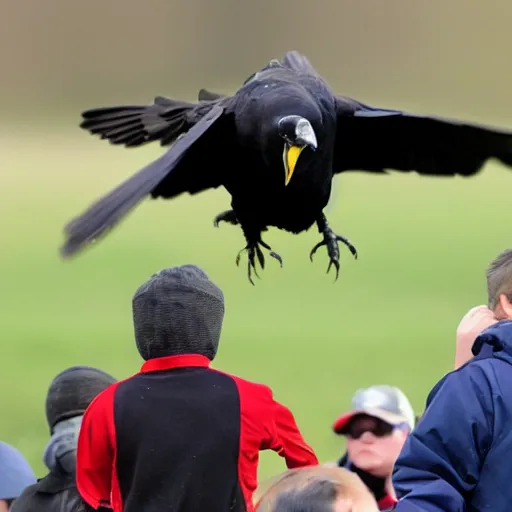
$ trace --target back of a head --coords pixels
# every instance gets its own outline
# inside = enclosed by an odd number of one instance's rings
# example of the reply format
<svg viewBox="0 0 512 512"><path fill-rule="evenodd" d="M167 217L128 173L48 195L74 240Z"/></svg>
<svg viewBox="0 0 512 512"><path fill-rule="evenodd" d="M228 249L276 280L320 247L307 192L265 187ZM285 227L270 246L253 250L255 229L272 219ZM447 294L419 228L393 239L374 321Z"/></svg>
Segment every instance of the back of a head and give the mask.
<svg viewBox="0 0 512 512"><path fill-rule="evenodd" d="M164 269L155 274L138 288L134 295L132 302L135 336L137 347L143 359L147 360L162 357L187 354L200 354L213 360L217 352L224 315L224 297L222 292L208 277L205 272L195 265L185 265Z"/></svg>
<svg viewBox="0 0 512 512"><path fill-rule="evenodd" d="M114 377L96 368L85 366L73 366L62 371L51 381L46 397L45 406L47 421L52 433L56 424L64 420L77 416L83 415L91 401L101 392L117 381Z"/></svg>
<svg viewBox="0 0 512 512"><path fill-rule="evenodd" d="M30 466L19 450L8 444L0 441L0 500L8 501L17 498L27 486L35 484L37 480Z"/></svg>
<svg viewBox="0 0 512 512"><path fill-rule="evenodd" d="M336 467L315 466L287 471L275 480L262 496L257 506L256 512L374 512L378 511L377 503L364 484L357 475L343 468Z"/></svg>
<svg viewBox="0 0 512 512"><path fill-rule="evenodd" d="M284 491L276 497L275 506L274 510L277 512L336 512L335 507L337 492L336 485L332 482L324 480L320 480L312 482L299 492L293 489Z"/></svg>
<svg viewBox="0 0 512 512"><path fill-rule="evenodd" d="M486 276L487 277L488 297L488 308L494 311L498 303L499 296L504 293L510 302L512 302L512 249L507 249L498 255L489 265Z"/></svg>

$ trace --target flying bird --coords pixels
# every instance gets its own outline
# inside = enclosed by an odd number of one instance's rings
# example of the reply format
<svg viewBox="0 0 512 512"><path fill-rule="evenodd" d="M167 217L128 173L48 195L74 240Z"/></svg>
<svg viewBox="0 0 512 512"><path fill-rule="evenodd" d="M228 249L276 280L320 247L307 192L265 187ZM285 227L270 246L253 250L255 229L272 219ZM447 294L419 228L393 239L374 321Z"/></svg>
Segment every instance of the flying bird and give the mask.
<svg viewBox="0 0 512 512"><path fill-rule="evenodd" d="M358 252L349 239L334 232L323 211L329 200L333 176L350 170L383 173L391 170L416 172L422 175L475 175L491 157L512 167L512 133L470 123L374 107L334 92L305 56L296 51L290 51L280 60L273 59L263 68L250 76L232 96L201 89L196 103L158 96L150 105L101 107L83 111L80 127L116 145L138 147L158 140L162 146L170 146L164 154L118 186L65 226L66 241L60 251L62 258L69 258L105 235L146 197L172 199L183 193L195 194L222 186L231 194L231 208L214 217L214 225L224 222L240 226L247 243L235 258L238 266L242 251L248 252L248 279L253 284L252 273L257 274L256 262L264 269L264 249L282 265L282 257L262 240L262 233L272 226L297 235L316 224L321 238L310 252L311 261L318 247L326 246L329 259L327 273L334 266L338 278L340 263L339 242L345 244L356 259Z"/></svg>

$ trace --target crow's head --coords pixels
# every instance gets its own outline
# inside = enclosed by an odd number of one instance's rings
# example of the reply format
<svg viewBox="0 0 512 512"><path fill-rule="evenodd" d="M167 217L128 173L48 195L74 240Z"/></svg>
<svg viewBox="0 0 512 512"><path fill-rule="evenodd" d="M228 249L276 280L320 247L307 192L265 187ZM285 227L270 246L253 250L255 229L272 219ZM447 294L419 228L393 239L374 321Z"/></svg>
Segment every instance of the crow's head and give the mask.
<svg viewBox="0 0 512 512"><path fill-rule="evenodd" d="M317 150L317 140L315 132L310 122L306 118L296 115L289 115L279 119L278 124L278 129L279 135L283 138L285 142L282 156L285 174L285 185L288 185L293 174L301 152L307 147L313 150Z"/></svg>

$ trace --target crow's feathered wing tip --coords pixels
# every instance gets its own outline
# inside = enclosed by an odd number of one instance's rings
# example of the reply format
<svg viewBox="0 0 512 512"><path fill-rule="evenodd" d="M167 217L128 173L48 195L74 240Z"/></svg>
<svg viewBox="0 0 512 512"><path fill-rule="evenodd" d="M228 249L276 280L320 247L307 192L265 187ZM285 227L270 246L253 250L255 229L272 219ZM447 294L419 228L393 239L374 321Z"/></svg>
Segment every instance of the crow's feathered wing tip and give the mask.
<svg viewBox="0 0 512 512"><path fill-rule="evenodd" d="M61 260L65 261L69 261L73 257L74 251L70 244L65 244L59 248L58 254L59 254Z"/></svg>
<svg viewBox="0 0 512 512"><path fill-rule="evenodd" d="M82 240L76 239L77 235L70 232L68 233L65 227L66 241L58 248L58 253L62 261L66 262L77 258L82 253L90 249L104 238L117 226L117 224L108 227L97 234L88 237Z"/></svg>
<svg viewBox="0 0 512 512"><path fill-rule="evenodd" d="M220 118L224 111L222 107L216 105L188 131L182 134L170 148L161 156L147 165L134 175L126 180L104 196L89 206L84 212L67 223L64 228L66 241L59 251L63 259L69 259L93 243L102 239L120 223L140 202L144 200L161 181L174 169L186 152L211 126L214 122Z"/></svg>
<svg viewBox="0 0 512 512"><path fill-rule="evenodd" d="M94 204L81 216L75 217L64 226L63 232L65 237L65 241L61 246L58 251L60 258L64 261L68 261L75 258L80 253L86 250L97 243L116 227L120 221L125 220L120 217L110 225L104 225L95 231L90 233L84 237L83 234L82 218L95 206Z"/></svg>
<svg viewBox="0 0 512 512"><path fill-rule="evenodd" d="M75 244L69 241L62 245L59 249L59 255L62 261L69 261L73 259L81 250L85 248L85 246L90 244ZM94 240L90 242L90 243L94 243Z"/></svg>

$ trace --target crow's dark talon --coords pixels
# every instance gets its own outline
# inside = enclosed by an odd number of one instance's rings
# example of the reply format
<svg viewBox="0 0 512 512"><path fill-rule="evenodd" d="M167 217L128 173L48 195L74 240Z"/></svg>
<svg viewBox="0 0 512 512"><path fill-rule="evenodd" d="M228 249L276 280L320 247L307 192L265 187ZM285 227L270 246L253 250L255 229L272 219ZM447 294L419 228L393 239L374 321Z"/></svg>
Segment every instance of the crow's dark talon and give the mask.
<svg viewBox="0 0 512 512"><path fill-rule="evenodd" d="M322 242L317 243L313 248L310 253L310 259L312 263L313 261L313 255L316 253L317 249L323 245L324 245L328 244L324 241L320 241Z"/></svg>
<svg viewBox="0 0 512 512"><path fill-rule="evenodd" d="M323 235L323 240L316 244L310 252L310 260L313 261L313 256L319 247L324 245L326 246L329 258L329 262L326 273L328 273L333 265L335 267L336 271L334 282L338 281L340 266L339 260L340 254L338 243L339 241L346 245L349 250L356 260L358 255L355 247L347 238L335 234L331 228L330 228L324 215L323 214L317 222L319 232Z"/></svg>
<svg viewBox="0 0 512 512"><path fill-rule="evenodd" d="M348 248L351 253L354 257L356 260L358 256L358 255L356 247L346 238L338 235L336 235L336 240L341 242L345 244Z"/></svg>
<svg viewBox="0 0 512 512"><path fill-rule="evenodd" d="M248 266L248 278L250 283L254 286L255 286L255 284L253 280L252 279L250 268L250 263Z"/></svg>
<svg viewBox="0 0 512 512"><path fill-rule="evenodd" d="M241 253L246 249L243 249L239 251L236 258L236 265L239 266L241 255Z"/></svg>
<svg viewBox="0 0 512 512"><path fill-rule="evenodd" d="M331 259L328 266L327 271L326 273L328 274L332 266L334 266L336 270L336 272L334 282L338 281L340 266L339 262L340 261Z"/></svg>
<svg viewBox="0 0 512 512"><path fill-rule="evenodd" d="M254 285L252 278L252 272L260 279L261 279L257 271L256 260L257 260L262 270L265 268L265 258L263 252L260 247L261 246L268 250L269 250L270 256L276 259L280 263L281 269L283 265L282 260L280 255L272 251L270 246L259 239L257 242L249 242L244 249L239 252L236 258L236 264L239 265L241 254L242 252L247 251L248 255L248 277L250 282Z"/></svg>
<svg viewBox="0 0 512 512"><path fill-rule="evenodd" d="M270 256L274 258L280 263L280 267L282 268L283 266L283 262L281 256L273 251L271 251L270 254Z"/></svg>
<svg viewBox="0 0 512 512"><path fill-rule="evenodd" d="M262 269L263 270L265 266L265 261L263 253L259 247L260 246L256 246L256 254L258 258L258 260Z"/></svg>
<svg viewBox="0 0 512 512"><path fill-rule="evenodd" d="M261 279L257 272L256 267L253 261L249 265L249 275L252 275L252 273L259 279Z"/></svg>
<svg viewBox="0 0 512 512"><path fill-rule="evenodd" d="M260 277L258 274L256 265L256 261L255 256L256 256L254 252L251 252L249 258L249 273L251 270L251 268L258 279L260 279Z"/></svg>

